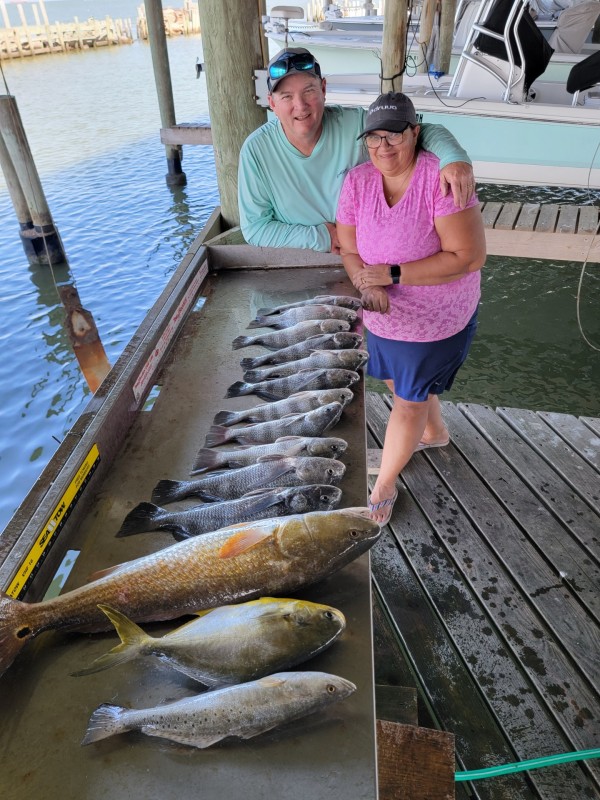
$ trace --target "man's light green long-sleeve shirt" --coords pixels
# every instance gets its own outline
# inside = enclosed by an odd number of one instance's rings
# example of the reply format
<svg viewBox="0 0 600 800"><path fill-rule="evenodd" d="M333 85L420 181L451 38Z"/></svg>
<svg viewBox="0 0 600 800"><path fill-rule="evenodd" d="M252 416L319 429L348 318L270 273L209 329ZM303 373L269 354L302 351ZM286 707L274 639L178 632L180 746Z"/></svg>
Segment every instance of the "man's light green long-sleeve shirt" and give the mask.
<svg viewBox="0 0 600 800"><path fill-rule="evenodd" d="M357 138L363 129L366 109L335 106L325 106L322 133L311 155L306 157L288 142L278 119L270 120L250 135L243 144L240 156L238 183L238 193L241 229L247 243L260 246L306 248L329 253L331 245L330 234L324 222L335 222L337 203L346 171L369 158L362 143ZM442 125L422 124L419 143L440 158L440 168L456 161L471 162L456 140Z"/></svg>

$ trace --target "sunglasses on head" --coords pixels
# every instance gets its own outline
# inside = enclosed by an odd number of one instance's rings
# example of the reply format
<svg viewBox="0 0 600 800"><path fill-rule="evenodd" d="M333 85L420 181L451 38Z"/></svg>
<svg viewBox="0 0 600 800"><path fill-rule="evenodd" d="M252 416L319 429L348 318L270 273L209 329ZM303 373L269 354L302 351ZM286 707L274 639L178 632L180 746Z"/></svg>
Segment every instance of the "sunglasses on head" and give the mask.
<svg viewBox="0 0 600 800"><path fill-rule="evenodd" d="M311 54L302 54L286 53L279 59L273 63L268 68L268 75L271 80L278 80L287 74L290 70L301 71L313 71L321 78L320 66Z"/></svg>

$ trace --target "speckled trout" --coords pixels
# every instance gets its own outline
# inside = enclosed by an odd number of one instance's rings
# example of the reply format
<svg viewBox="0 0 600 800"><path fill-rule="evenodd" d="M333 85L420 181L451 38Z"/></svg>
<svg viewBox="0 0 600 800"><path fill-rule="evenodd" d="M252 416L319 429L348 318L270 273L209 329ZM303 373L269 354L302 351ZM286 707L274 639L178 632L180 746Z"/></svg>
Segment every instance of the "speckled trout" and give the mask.
<svg viewBox="0 0 600 800"><path fill-rule="evenodd" d="M352 389L340 388L339 389L306 391L296 393L287 398L281 400L263 404L239 411L221 410L215 415L214 424L229 426L244 422L254 423L278 420L285 416L292 414L305 413L333 402L339 402L344 408L355 397Z"/></svg>
<svg viewBox="0 0 600 800"><path fill-rule="evenodd" d="M346 698L356 690L356 685L338 676L320 672L280 672L254 681L205 693L154 708L131 710L108 704L101 705L92 715L82 744L86 745L126 731L138 730L147 735L160 737L198 748L206 748L228 737L249 739L293 720L298 719Z"/></svg>
<svg viewBox="0 0 600 800"><path fill-rule="evenodd" d="M310 320L323 320L327 319L344 320L352 325L357 321L358 315L356 311L340 306L317 304L308 305L289 309L287 311L274 315L260 315L250 322L247 328L270 327L280 329L287 328L302 322Z"/></svg>
<svg viewBox="0 0 600 800"><path fill-rule="evenodd" d="M212 688L253 680L278 671L291 668L328 648L346 628L344 615L333 607L304 600L264 598L200 612L197 618L160 637L150 636L124 615L108 606L100 606L115 628L122 642L109 652L99 657L88 667L72 674L79 676L91 674L139 658L158 658L161 663Z"/></svg>
<svg viewBox="0 0 600 800"><path fill-rule="evenodd" d="M296 344L266 353L260 356L242 358L240 364L244 370L262 366L278 364L302 359L308 356L311 352L319 350L335 350L359 348L363 342L363 338L361 334L348 331L343 331L335 334L323 334L310 337Z"/></svg>
<svg viewBox="0 0 600 800"><path fill-rule="evenodd" d="M272 315L282 313L292 308L314 304L336 305L345 307L357 311L362 305L360 298L342 295L320 295L312 298L299 301L274 307L258 309L257 315Z"/></svg>
<svg viewBox="0 0 600 800"><path fill-rule="evenodd" d="M331 334L350 330L351 324L345 320L329 319L322 320L308 320L284 329L251 336L240 335L233 340L232 345L233 350L253 345L260 345L275 350L297 344L309 337L324 334Z"/></svg>
<svg viewBox="0 0 600 800"><path fill-rule="evenodd" d="M98 605L108 605L137 622L173 619L205 609L268 595L289 594L303 586L319 581L344 566L369 549L380 537L380 526L370 519L367 508L351 508L324 512L315 512L241 524L180 542L135 560L108 569L93 581L49 600L29 604L0 594L0 675L8 668L21 649L34 637L46 630L61 629L95 631L109 628L108 620Z"/></svg>
<svg viewBox="0 0 600 800"><path fill-rule="evenodd" d="M320 368L329 369L339 368L353 371L357 371L368 361L369 355L366 350L358 349L315 351L305 358L295 361L259 368L246 370L243 375L244 381L252 383L290 376L304 370Z"/></svg>

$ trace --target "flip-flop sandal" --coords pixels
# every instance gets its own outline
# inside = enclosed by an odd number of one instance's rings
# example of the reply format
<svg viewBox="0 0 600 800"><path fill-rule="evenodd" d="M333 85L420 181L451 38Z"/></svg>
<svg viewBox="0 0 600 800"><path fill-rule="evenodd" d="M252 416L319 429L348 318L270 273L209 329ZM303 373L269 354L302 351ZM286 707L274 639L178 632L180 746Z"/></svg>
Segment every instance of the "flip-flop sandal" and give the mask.
<svg viewBox="0 0 600 800"><path fill-rule="evenodd" d="M416 448L415 447L415 452L426 449L444 447L448 445L450 441L449 437L447 441L441 442L425 443L427 442L419 442Z"/></svg>
<svg viewBox="0 0 600 800"><path fill-rule="evenodd" d="M398 490L396 490L393 496L377 503L368 502L368 507L370 512L374 512L387 507L386 517L378 523L380 526L387 525L391 517L392 511L398 495Z"/></svg>

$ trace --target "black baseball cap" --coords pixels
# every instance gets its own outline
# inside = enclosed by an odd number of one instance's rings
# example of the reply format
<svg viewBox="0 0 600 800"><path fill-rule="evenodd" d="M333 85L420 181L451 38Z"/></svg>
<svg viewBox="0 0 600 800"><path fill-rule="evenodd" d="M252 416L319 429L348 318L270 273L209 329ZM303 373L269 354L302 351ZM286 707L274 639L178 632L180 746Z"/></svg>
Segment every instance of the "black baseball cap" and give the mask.
<svg viewBox="0 0 600 800"><path fill-rule="evenodd" d="M403 132L409 125L414 126L418 125L415 109L413 103L405 94L398 92L391 92L381 95L370 105L367 114L365 127L358 138L374 130L384 130L392 132Z"/></svg>

